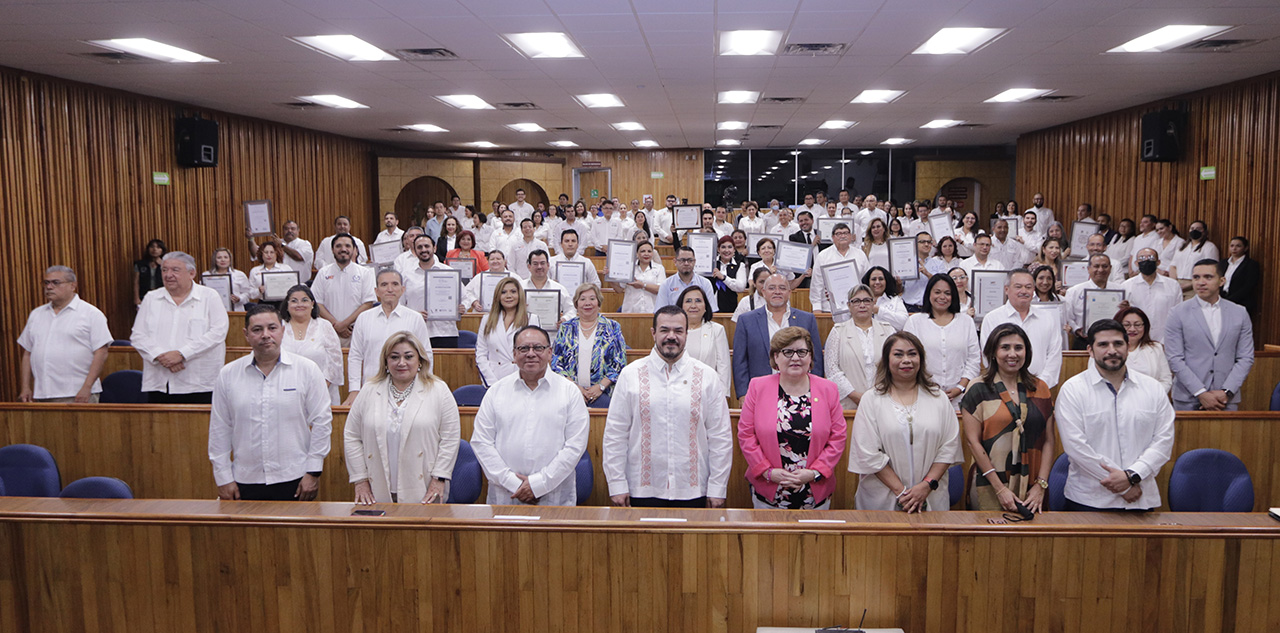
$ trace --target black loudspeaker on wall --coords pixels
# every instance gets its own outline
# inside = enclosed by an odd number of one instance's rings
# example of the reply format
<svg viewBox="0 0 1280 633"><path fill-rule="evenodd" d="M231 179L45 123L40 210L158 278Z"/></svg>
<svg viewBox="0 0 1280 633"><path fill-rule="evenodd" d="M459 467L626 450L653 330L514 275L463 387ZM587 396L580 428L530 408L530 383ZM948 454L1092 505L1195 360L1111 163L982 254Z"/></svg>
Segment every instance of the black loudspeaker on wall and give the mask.
<svg viewBox="0 0 1280 633"><path fill-rule="evenodd" d="M218 162L219 124L215 121L198 117L178 117L175 122L176 158L179 165L189 167L216 167Z"/></svg>
<svg viewBox="0 0 1280 633"><path fill-rule="evenodd" d="M1181 158L1184 133L1187 116L1185 112L1180 110L1160 110L1143 115L1141 122L1141 136L1140 159L1144 162L1176 162Z"/></svg>

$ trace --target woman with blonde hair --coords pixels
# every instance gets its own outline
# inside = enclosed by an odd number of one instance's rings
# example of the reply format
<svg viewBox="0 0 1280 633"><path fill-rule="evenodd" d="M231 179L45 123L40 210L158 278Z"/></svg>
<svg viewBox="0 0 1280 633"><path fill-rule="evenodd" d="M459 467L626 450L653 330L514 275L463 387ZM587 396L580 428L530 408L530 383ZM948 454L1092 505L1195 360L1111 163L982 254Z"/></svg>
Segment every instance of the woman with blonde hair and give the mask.
<svg viewBox="0 0 1280 633"><path fill-rule="evenodd" d="M251 300L256 300L265 297L265 287L263 279L263 272L287 272L292 270L282 262L283 247L276 239L270 238L258 247L258 257L262 263L250 269L248 276L250 285L253 290ZM258 302L278 307L279 301L271 302L263 300Z"/></svg>
<svg viewBox="0 0 1280 633"><path fill-rule="evenodd" d="M513 364L513 335L527 325L540 326L538 316L528 313L523 287L517 277L506 277L499 282L495 289L491 309L481 318L475 351L476 364L485 385L491 385L501 378L516 372L519 368Z"/></svg>
<svg viewBox="0 0 1280 633"><path fill-rule="evenodd" d="M456 403L448 386L430 373L423 343L411 334L403 331L392 335L382 347L377 375L367 381L352 404L344 429L344 448L350 483L354 483L356 504L397 502L416 503L442 503L447 500L449 483L460 444L460 419Z"/></svg>
<svg viewBox="0 0 1280 633"><path fill-rule="evenodd" d="M245 304L254 300L258 297L257 291L251 286L248 276L243 272L233 267L231 250L223 246L213 250L210 269L204 274L209 275L218 274L231 276L231 304L229 311L241 311L245 309Z"/></svg>
<svg viewBox="0 0 1280 633"><path fill-rule="evenodd" d="M626 343L619 323L600 314L603 297L598 286L586 282L575 290L573 301L576 315L561 325L553 343L550 369L577 384L588 406L603 395L609 395L622 369L626 364Z"/></svg>

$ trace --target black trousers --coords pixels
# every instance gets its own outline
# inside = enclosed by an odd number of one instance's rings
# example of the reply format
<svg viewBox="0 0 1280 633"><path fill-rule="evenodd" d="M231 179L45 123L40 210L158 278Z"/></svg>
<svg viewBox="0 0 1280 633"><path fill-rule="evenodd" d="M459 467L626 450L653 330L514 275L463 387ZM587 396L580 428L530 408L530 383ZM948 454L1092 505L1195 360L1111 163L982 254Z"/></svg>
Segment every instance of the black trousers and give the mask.
<svg viewBox="0 0 1280 633"><path fill-rule="evenodd" d="M240 493L241 500L280 501L297 501L296 494L302 478L295 480L273 484L252 484L236 483Z"/></svg>
<svg viewBox="0 0 1280 633"><path fill-rule="evenodd" d="M429 340L433 349L454 349L458 347L458 339L457 335L452 337L431 337Z"/></svg>
<svg viewBox="0 0 1280 633"><path fill-rule="evenodd" d="M149 403L164 404L211 404L212 398L212 392L202 392L183 394L171 394L163 392L146 392Z"/></svg>
<svg viewBox="0 0 1280 633"><path fill-rule="evenodd" d="M673 508L685 508L694 509L707 507L707 497L702 497L686 500L671 500L656 498L643 498L631 497L630 502L632 507Z"/></svg>

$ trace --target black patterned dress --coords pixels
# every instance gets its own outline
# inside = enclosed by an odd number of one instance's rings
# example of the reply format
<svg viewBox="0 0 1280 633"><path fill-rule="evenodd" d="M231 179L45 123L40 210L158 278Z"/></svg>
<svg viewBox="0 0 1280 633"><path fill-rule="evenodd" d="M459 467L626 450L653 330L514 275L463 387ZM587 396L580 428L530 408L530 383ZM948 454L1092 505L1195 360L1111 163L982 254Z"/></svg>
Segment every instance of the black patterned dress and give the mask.
<svg viewBox="0 0 1280 633"><path fill-rule="evenodd" d="M810 448L812 417L811 399L808 394L793 398L779 385L778 396L778 416L777 431L782 468L788 471L794 471L808 468L807 461ZM782 509L813 509L816 505L809 483L804 485L799 491L779 487L774 499L766 499L758 493L755 494L761 501Z"/></svg>

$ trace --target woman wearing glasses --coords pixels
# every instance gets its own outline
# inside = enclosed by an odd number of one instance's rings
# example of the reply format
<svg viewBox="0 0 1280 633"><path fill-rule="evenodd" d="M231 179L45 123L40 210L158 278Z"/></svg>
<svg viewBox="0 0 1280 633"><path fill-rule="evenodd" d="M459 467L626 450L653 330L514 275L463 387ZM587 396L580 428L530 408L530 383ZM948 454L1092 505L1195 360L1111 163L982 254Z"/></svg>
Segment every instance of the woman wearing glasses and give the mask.
<svg viewBox="0 0 1280 633"><path fill-rule="evenodd" d="M743 401L738 430L739 443L747 464L746 477L751 488L754 508L830 509L830 496L835 488L835 468L844 451L847 428L836 384L812 374L813 342L808 331L799 327L784 327L774 335L770 344L770 364L779 373L753 378Z"/></svg>
<svg viewBox="0 0 1280 633"><path fill-rule="evenodd" d="M305 357L314 362L321 370L329 387L332 406L340 405L339 389L344 380L341 344L333 325L328 321L319 317L319 308L310 288L303 283L291 287L279 308L279 312L286 327L280 346L284 351Z"/></svg>
<svg viewBox="0 0 1280 633"><path fill-rule="evenodd" d="M837 386L843 408L850 410L856 409L864 393L874 384L876 367L880 359L882 343L895 332L893 326L873 318L872 310L875 300L869 287L860 284L851 289L848 299L848 307L851 318L835 326L828 337L824 350L825 375Z"/></svg>

